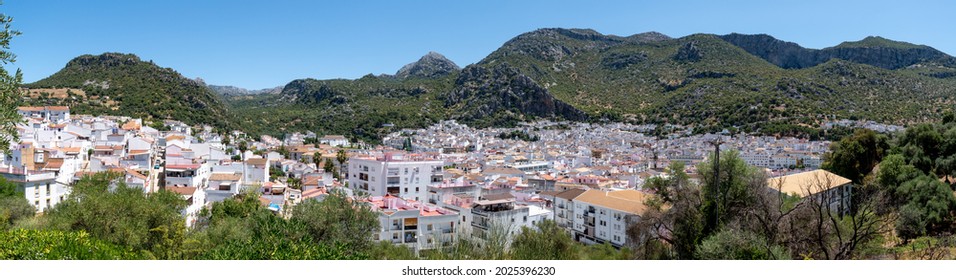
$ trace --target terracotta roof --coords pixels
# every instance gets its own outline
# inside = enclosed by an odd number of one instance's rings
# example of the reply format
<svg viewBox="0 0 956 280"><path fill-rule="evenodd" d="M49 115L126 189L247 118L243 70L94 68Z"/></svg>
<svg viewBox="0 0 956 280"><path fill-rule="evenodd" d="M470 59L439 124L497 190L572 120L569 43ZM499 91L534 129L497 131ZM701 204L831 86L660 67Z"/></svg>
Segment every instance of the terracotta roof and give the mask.
<svg viewBox="0 0 956 280"><path fill-rule="evenodd" d="M560 198L567 200L572 200L579 196L586 191L587 191L587 189L577 188L573 189L571 189L561 192L560 192L554 195L555 197Z"/></svg>
<svg viewBox="0 0 956 280"><path fill-rule="evenodd" d="M322 180L323 178L320 176L309 176L305 177L302 183L303 186L318 186Z"/></svg>
<svg viewBox="0 0 956 280"><path fill-rule="evenodd" d="M181 195L191 196L192 195L196 192L197 188L195 187L166 187L166 190L169 191L180 194Z"/></svg>
<svg viewBox="0 0 956 280"><path fill-rule="evenodd" d="M125 123L120 127L124 130L140 130L142 125L134 120L132 120L130 121Z"/></svg>
<svg viewBox="0 0 956 280"><path fill-rule="evenodd" d="M646 194L642 192L635 190L622 190L618 191L607 192L609 196L635 201L639 201L643 202Z"/></svg>
<svg viewBox="0 0 956 280"><path fill-rule="evenodd" d="M511 174L515 175L520 174L524 174L524 172L514 168L509 168L491 167L483 171L483 173L507 174Z"/></svg>
<svg viewBox="0 0 956 280"><path fill-rule="evenodd" d="M263 165L267 164L268 159L264 158L253 158L251 159L246 160L247 165L248 164L255 165Z"/></svg>
<svg viewBox="0 0 956 280"><path fill-rule="evenodd" d="M22 106L18 107L19 112L20 111L42 111L44 108L45 107L29 106Z"/></svg>
<svg viewBox="0 0 956 280"><path fill-rule="evenodd" d="M556 195L561 193L562 192L554 191L543 191L539 193L542 196L546 196L555 197Z"/></svg>
<svg viewBox="0 0 956 280"><path fill-rule="evenodd" d="M850 183L853 181L822 169L816 170L778 177L768 179L768 186L773 189L789 194L794 194L800 197L804 197Z"/></svg>
<svg viewBox="0 0 956 280"><path fill-rule="evenodd" d="M241 179L241 175L237 173L213 173L212 175L211 173L209 180L212 181L238 181Z"/></svg>
<svg viewBox="0 0 956 280"><path fill-rule="evenodd" d="M493 201L498 200L514 200L515 196L510 193L499 193L497 194L492 194L484 195L482 198L485 200L489 200Z"/></svg>
<svg viewBox="0 0 956 280"><path fill-rule="evenodd" d="M144 154L148 154L149 152L149 150L130 150L128 154L133 155Z"/></svg>
<svg viewBox="0 0 956 280"><path fill-rule="evenodd" d="M64 159L60 158L48 158L46 164L43 168L44 169L50 169L59 170L63 164L64 163Z"/></svg>
<svg viewBox="0 0 956 280"><path fill-rule="evenodd" d="M68 154L73 154L80 153L81 147L64 147L59 149L62 151Z"/></svg>
<svg viewBox="0 0 956 280"><path fill-rule="evenodd" d="M126 169L126 173L135 177L146 180L147 178L148 177L134 170L128 169Z"/></svg>
<svg viewBox="0 0 956 280"><path fill-rule="evenodd" d="M323 194L325 194L328 192L323 188L317 188L315 189L307 190L302 193L302 197L305 198L310 198L317 197Z"/></svg>
<svg viewBox="0 0 956 280"><path fill-rule="evenodd" d="M646 208L643 202L643 192L640 196L640 200L625 199L616 195L609 195L610 192L605 192L597 190L588 190L583 193L574 199L577 202L582 202L627 213L640 215ZM631 197L631 195L621 195L627 197Z"/></svg>

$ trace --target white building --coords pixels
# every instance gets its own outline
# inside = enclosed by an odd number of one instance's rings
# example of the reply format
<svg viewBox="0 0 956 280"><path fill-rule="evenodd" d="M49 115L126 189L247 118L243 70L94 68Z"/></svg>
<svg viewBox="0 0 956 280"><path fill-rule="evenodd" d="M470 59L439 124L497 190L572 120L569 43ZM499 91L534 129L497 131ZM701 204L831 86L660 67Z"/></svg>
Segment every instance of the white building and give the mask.
<svg viewBox="0 0 956 280"><path fill-rule="evenodd" d="M406 200L388 195L383 197L370 197L366 201L379 216L380 231L374 234L373 239L377 241L388 241L394 244L401 244L412 248L416 254L421 250L438 248L451 244L456 236L457 229L461 227L461 222L459 218L459 213L445 208L419 202Z"/></svg>
<svg viewBox="0 0 956 280"><path fill-rule="evenodd" d="M816 170L772 178L768 179L768 187L776 191L806 199L813 199L830 210L842 214L848 214L851 208L852 181L848 179L822 169Z"/></svg>
<svg viewBox="0 0 956 280"><path fill-rule="evenodd" d="M25 141L16 146L4 160L5 166L0 165L0 175L8 181L18 185L18 191L22 191L29 203L35 207L38 212L42 212L64 200L70 191L68 184L71 182L57 181L58 176L71 177L75 166L75 159L68 160L61 158L50 158L51 150L37 148L34 143ZM60 170L65 166L68 172L61 174Z"/></svg>
<svg viewBox="0 0 956 280"><path fill-rule="evenodd" d="M487 242L502 238L506 247L510 246L510 241L512 237L520 233L523 227L531 227L530 211L528 206L515 204L514 200L480 200L475 202L471 209L472 218L471 225L471 230L473 235L477 240Z"/></svg>
<svg viewBox="0 0 956 280"><path fill-rule="evenodd" d="M590 244L607 242L616 247L623 247L627 241L627 236L626 232L629 225L636 223L645 209L644 202L645 194L635 190L626 190L606 192L597 190L589 189L579 195L573 199L572 233L575 240Z"/></svg>
<svg viewBox="0 0 956 280"><path fill-rule="evenodd" d="M348 163L348 178L349 188L367 193L372 196L383 196L387 194L421 202L426 199L429 185L442 182L442 169L444 165L442 160L413 154L395 153L387 153L378 157L358 157L350 159Z"/></svg>
<svg viewBox="0 0 956 280"><path fill-rule="evenodd" d="M574 199L586 191L588 190L584 188L575 188L563 191L554 195L553 204L553 219L559 227L565 228L569 232L573 229L574 211Z"/></svg>
<svg viewBox="0 0 956 280"><path fill-rule="evenodd" d="M65 122L70 120L70 109L66 106L43 106L41 107L18 107L18 114L25 118L39 118L49 122L58 123Z"/></svg>
<svg viewBox="0 0 956 280"><path fill-rule="evenodd" d="M321 144L325 144L336 147L344 147L349 146L350 142L347 138L341 135L327 135L319 139L319 143Z"/></svg>
<svg viewBox="0 0 956 280"><path fill-rule="evenodd" d="M165 187L185 187L206 188L208 184L208 179L211 174L209 163L194 163L187 161L177 160L179 161L170 161L166 163L165 170Z"/></svg>
<svg viewBox="0 0 956 280"><path fill-rule="evenodd" d="M182 196L187 205L181 214L185 217L186 226L190 227L195 223L198 214L205 205L205 192L202 188L192 187L169 187L165 190L176 193Z"/></svg>

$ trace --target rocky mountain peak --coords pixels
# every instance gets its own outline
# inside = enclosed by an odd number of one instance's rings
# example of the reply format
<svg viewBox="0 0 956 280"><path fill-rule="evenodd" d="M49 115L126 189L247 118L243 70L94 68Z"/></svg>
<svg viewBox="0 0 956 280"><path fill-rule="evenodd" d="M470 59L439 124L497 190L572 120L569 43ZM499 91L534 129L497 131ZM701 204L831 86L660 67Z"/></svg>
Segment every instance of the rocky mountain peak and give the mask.
<svg viewBox="0 0 956 280"><path fill-rule="evenodd" d="M395 76L402 79L411 77L424 78L433 78L443 76L461 69L459 66L439 53L431 51L417 61L406 65L396 72Z"/></svg>

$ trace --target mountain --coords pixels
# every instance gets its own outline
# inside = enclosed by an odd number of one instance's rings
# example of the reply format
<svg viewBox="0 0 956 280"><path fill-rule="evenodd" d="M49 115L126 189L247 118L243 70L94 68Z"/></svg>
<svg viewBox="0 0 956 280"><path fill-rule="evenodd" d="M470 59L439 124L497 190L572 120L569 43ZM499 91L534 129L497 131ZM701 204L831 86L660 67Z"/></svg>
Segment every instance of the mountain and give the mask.
<svg viewBox="0 0 956 280"><path fill-rule="evenodd" d="M398 71L396 76L367 76L357 80L297 80L287 84L279 95L234 103L232 107L241 109L254 121L268 119L269 133L286 128L357 134L365 139L381 136L381 124L392 123L399 127L421 126L438 119L454 119L476 126L508 126L535 118L691 125L699 132L712 132L727 129L777 135L820 136L819 125L832 118L866 119L886 123L903 124L937 118L943 108L950 108L956 99L956 72L952 65L953 57L928 47L873 37L820 50L809 49L765 35L725 35L697 34L676 38L653 32L625 36L606 35L590 29L545 28L518 35L478 62L459 71L452 67L444 67L445 71L423 70L440 68L440 57L430 54ZM274 112L294 112L285 118Z"/></svg>
<svg viewBox="0 0 956 280"><path fill-rule="evenodd" d="M221 96L226 97L243 96L263 94L276 94L280 93L283 87L281 86L270 88L255 90L250 90L233 86L209 85L204 85L213 91Z"/></svg>
<svg viewBox="0 0 956 280"><path fill-rule="evenodd" d="M406 65L399 69L395 75L397 78L404 79L412 77L417 78L435 78L449 74L460 70L461 68L456 64L442 55L436 52L430 52L417 61Z"/></svg>
<svg viewBox="0 0 956 280"><path fill-rule="evenodd" d="M82 55L71 60L64 68L52 75L36 82L24 85L33 92L42 92L46 90L67 88L71 95L60 98L51 98L44 95L28 95L25 103L35 105L69 105L74 113L85 114L103 114L139 117L151 120L174 119L194 124L207 124L219 127L229 127L229 116L223 101L213 92L198 82L184 77L173 69L160 67L151 61L144 61L132 54L106 53L99 55Z"/></svg>
<svg viewBox="0 0 956 280"><path fill-rule="evenodd" d="M201 84L137 58L114 54L78 57L60 72L29 87L69 87L77 90L54 94L74 98L85 93L87 101L72 104L107 104L84 111L128 112L156 117L177 116L201 122L235 112L235 117L220 119L254 134L280 135L287 132L308 130L331 134L350 134L366 139L377 139L394 128L425 126L445 118L476 126L512 126L519 122L542 118L581 121L620 121L638 123L691 125L697 132L744 131L768 135L822 136L819 126L832 119L862 119L902 125L936 119L956 102L956 59L931 47L873 37L822 49L809 49L765 35L731 34L727 35L697 34L676 38L653 32L626 36L606 35L590 29L545 28L518 35L476 63L461 68L437 53L430 53L398 70L395 75L367 75L358 79L300 79L289 82L274 94L242 95L243 90L219 88L226 106L218 102L220 96ZM113 103L132 100L145 100L145 105L118 106ZM44 96L31 93L34 104ZM213 114L198 114L209 107Z"/></svg>
<svg viewBox="0 0 956 280"><path fill-rule="evenodd" d="M720 36L720 38L772 63L780 67L789 69L796 68L806 68L816 66L832 59L838 59L890 69L897 69L917 64L934 64L949 67L956 67L956 60L952 57L931 47L896 41L891 40L876 36L871 36L859 41L842 43L836 46L817 50L804 48L794 43L778 40L768 35L747 35L737 33Z"/></svg>

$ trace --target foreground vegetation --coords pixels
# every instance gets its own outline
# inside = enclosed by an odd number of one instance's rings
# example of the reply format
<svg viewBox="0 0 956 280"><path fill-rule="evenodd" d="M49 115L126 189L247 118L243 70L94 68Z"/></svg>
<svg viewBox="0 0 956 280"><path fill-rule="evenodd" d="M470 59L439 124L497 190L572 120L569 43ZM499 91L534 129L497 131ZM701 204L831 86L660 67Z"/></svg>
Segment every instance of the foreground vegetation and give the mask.
<svg viewBox="0 0 956 280"><path fill-rule="evenodd" d="M234 198L215 203L201 214L195 228L185 228L185 221L180 214L186 204L178 194L163 191L147 195L141 191L116 183L117 174L98 173L78 181L70 198L40 216L33 217L32 208L12 184L5 182L0 190L0 206L4 208L0 241L0 259L249 259L258 260L281 259L525 259L629 259L629 250L618 250L608 245L586 246L576 243L553 223L541 223L536 230L527 229L515 238L510 250L501 243L480 248L477 241L465 236L443 248L424 252L419 257L406 247L385 242L373 242L372 233L378 231L378 216L365 205L335 192L322 201L308 200L291 209L291 218L283 218L262 206L256 193L244 193ZM560 248L559 252L541 248Z"/></svg>

